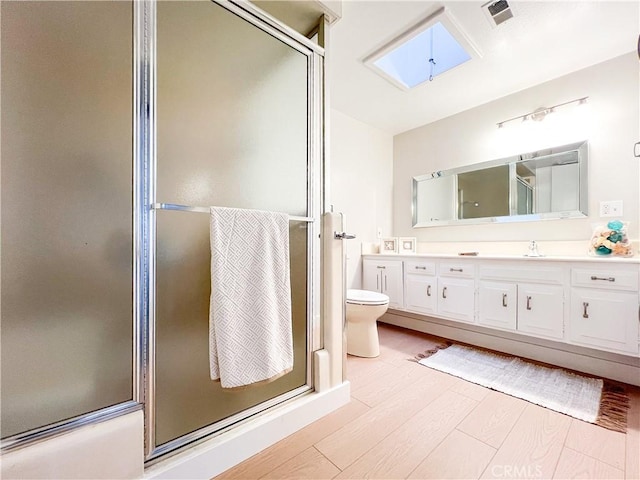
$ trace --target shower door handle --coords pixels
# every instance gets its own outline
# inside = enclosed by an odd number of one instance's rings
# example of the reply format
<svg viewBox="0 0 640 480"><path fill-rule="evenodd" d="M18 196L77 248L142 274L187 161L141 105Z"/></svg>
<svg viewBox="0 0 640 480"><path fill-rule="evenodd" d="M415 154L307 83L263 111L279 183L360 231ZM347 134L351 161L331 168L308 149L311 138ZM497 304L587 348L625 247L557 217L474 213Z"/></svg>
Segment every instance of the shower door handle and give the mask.
<svg viewBox="0 0 640 480"><path fill-rule="evenodd" d="M345 232L334 232L334 238L338 240L356 239L356 235L352 234L349 234Z"/></svg>

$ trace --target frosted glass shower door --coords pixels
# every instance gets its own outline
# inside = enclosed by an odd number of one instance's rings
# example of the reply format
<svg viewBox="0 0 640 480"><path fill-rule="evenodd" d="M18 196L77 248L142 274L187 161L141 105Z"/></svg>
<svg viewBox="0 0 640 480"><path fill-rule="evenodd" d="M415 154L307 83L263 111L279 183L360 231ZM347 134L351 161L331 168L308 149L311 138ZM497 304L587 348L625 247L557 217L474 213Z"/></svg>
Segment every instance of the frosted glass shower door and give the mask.
<svg viewBox="0 0 640 480"><path fill-rule="evenodd" d="M132 94L133 2L20 1L0 3L2 60L1 97L2 108L1 251L2 356L1 423L3 439L25 433L22 439L39 429L133 400L132 262L133 158Z"/></svg>
<svg viewBox="0 0 640 480"><path fill-rule="evenodd" d="M299 216L309 215L309 67L310 57L215 3L203 2L159 2L157 6L157 158L157 201L192 206L222 206L277 211ZM308 267L309 224L297 220L290 223L291 274L295 365L292 372L273 382L233 392L224 391L218 383L210 380L208 358L208 325L210 280L209 214L158 210L156 214L157 230L156 285L155 404L154 445L159 446L305 385L307 381Z"/></svg>

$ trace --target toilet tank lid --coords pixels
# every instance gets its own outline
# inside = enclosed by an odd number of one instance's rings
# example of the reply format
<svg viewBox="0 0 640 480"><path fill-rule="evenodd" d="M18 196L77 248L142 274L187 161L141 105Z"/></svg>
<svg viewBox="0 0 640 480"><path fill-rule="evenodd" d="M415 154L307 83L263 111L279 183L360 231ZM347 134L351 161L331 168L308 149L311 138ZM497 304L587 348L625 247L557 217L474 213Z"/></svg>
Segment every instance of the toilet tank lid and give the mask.
<svg viewBox="0 0 640 480"><path fill-rule="evenodd" d="M347 292L347 301L364 304L378 304L385 303L389 301L389 297L386 295L381 293L370 291L365 290L349 289Z"/></svg>

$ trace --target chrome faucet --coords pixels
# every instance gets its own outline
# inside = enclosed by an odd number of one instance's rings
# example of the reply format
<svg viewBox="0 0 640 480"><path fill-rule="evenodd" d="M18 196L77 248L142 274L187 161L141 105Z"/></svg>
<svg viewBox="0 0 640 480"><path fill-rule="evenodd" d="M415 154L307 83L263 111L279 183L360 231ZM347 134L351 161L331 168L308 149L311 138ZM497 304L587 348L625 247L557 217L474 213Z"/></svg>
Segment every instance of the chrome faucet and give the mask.
<svg viewBox="0 0 640 480"><path fill-rule="evenodd" d="M529 245L529 251L527 255L527 256L532 257L538 257L542 256L538 251L537 245L536 241L532 240Z"/></svg>

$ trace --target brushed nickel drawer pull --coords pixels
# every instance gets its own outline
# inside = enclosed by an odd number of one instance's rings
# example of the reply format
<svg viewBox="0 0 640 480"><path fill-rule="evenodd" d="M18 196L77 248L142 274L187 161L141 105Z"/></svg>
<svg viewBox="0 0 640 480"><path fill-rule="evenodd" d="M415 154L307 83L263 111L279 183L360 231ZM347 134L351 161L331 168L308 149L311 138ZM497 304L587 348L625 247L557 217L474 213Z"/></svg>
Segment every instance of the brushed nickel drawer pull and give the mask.
<svg viewBox="0 0 640 480"><path fill-rule="evenodd" d="M463 269L461 268L450 268L450 272L458 272L462 273L463 271Z"/></svg>
<svg viewBox="0 0 640 480"><path fill-rule="evenodd" d="M384 266L377 266L378 269L386 269L386 267Z"/></svg>
<svg viewBox="0 0 640 480"><path fill-rule="evenodd" d="M503 307L507 307L507 294L505 293L503 293L502 298L502 305Z"/></svg>
<svg viewBox="0 0 640 480"><path fill-rule="evenodd" d="M426 266L415 266L415 270L416 269L426 270Z"/></svg>
<svg viewBox="0 0 640 480"><path fill-rule="evenodd" d="M589 315L587 310L589 305L589 303L587 302L583 302L583 318L589 318Z"/></svg>
<svg viewBox="0 0 640 480"><path fill-rule="evenodd" d="M427 288L426 293L429 298L431 295L431 285L428 285Z"/></svg>
<svg viewBox="0 0 640 480"><path fill-rule="evenodd" d="M532 296L527 296L526 309L528 310L532 310L531 303Z"/></svg>
<svg viewBox="0 0 640 480"><path fill-rule="evenodd" d="M590 279L595 281L598 280L604 281L615 282L615 277L603 277L591 276Z"/></svg>
<svg viewBox="0 0 640 480"><path fill-rule="evenodd" d="M447 287L443 287L442 294L442 298L446 299L447 297L446 295Z"/></svg>

